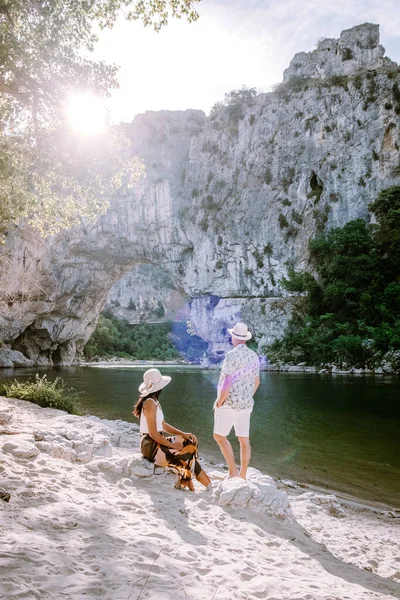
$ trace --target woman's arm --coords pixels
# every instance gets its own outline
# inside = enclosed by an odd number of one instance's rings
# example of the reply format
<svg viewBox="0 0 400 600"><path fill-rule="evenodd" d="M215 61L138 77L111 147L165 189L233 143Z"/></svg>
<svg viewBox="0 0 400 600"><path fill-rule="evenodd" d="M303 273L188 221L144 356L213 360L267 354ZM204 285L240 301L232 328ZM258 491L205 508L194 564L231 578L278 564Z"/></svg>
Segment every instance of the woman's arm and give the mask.
<svg viewBox="0 0 400 600"><path fill-rule="evenodd" d="M156 422L157 407L156 403L151 399L149 399L144 402L143 407L144 414L146 418L150 437L157 443L168 447L172 449L176 449L178 450L182 449L182 444L178 442L173 443L169 441L157 431L157 420Z"/></svg>
<svg viewBox="0 0 400 600"><path fill-rule="evenodd" d="M164 421L163 422L163 430L169 433L182 436L185 439L190 439L194 441L196 441L196 437L191 433L184 432L176 428L175 428Z"/></svg>

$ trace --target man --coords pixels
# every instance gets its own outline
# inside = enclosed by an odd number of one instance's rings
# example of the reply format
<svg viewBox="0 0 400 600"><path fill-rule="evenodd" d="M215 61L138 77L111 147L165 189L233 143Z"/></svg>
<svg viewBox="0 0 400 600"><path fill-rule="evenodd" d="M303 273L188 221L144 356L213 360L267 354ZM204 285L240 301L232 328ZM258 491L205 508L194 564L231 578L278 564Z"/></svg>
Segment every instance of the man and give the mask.
<svg viewBox="0 0 400 600"><path fill-rule="evenodd" d="M256 353L246 346L246 342L251 339L252 335L244 323L237 323L233 329L228 329L234 349L228 352L222 365L217 398L214 404L214 438L218 444L227 463L229 471L229 477L239 477L246 479L247 469L250 461L251 449L249 437L250 417L254 404L253 397L260 383L259 372L259 360ZM233 425L235 429L235 433L239 440L240 446L240 471L238 474L232 447L226 436L230 433Z"/></svg>

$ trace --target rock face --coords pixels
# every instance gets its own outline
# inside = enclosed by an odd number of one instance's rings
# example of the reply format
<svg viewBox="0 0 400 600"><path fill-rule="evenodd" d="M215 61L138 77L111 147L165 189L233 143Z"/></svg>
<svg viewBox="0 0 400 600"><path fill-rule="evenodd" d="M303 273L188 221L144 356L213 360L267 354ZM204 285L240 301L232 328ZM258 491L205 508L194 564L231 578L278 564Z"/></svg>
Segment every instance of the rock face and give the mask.
<svg viewBox="0 0 400 600"><path fill-rule="evenodd" d="M115 313L132 321L173 319L190 320L193 331L211 343L210 352L216 356L226 350L226 327L239 318L248 321L261 346L282 335L290 313L290 298L285 298L278 281L285 275L288 262L302 268L307 264L309 239L317 233L357 218L369 219L368 206L380 190L399 182L399 152L400 76L398 66L384 56L377 25L365 24L343 32L338 40L323 40L314 52L297 54L284 74L284 82L273 92L245 98L235 95L228 104L215 108L208 118L200 111L145 113L124 127L132 141L132 152L145 160L147 175L132 193L123 189L108 211L94 226L75 229L43 241L34 232L19 226L10 232L2 260L0 336L5 346L22 352L37 364L71 364L95 327L97 316L106 303Z"/></svg>
<svg viewBox="0 0 400 600"><path fill-rule="evenodd" d="M380 69L388 65L389 61L384 57L385 49L379 43L379 25L367 23L342 32L339 39L324 38L317 44L317 49L309 53L302 52L295 55L290 64L289 68L285 70L283 78L285 82L294 77L317 78L322 79L336 75L352 75L362 70Z"/></svg>

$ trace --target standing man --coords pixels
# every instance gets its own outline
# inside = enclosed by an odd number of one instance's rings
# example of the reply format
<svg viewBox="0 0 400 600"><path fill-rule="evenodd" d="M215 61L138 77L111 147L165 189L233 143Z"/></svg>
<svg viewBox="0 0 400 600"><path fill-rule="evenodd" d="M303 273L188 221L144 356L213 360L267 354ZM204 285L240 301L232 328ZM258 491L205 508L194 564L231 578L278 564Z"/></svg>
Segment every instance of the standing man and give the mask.
<svg viewBox="0 0 400 600"><path fill-rule="evenodd" d="M254 403L253 397L260 383L259 370L259 360L256 353L246 346L246 342L251 339L252 335L244 323L237 323L233 329L228 329L234 349L228 352L222 365L218 388L217 400L214 404L214 438L218 444L227 463L229 471L229 477L240 477L246 480L246 473L250 461L251 449L249 437L250 418ZM232 446L226 437L230 432L233 425L235 429L235 433L239 440L240 446L240 472L237 471Z"/></svg>

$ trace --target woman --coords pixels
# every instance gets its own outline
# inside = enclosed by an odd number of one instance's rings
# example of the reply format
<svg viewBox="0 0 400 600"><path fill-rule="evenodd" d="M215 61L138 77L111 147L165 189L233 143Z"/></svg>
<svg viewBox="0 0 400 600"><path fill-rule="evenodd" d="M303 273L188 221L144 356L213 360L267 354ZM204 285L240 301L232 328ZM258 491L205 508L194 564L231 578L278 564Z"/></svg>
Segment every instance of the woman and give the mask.
<svg viewBox="0 0 400 600"><path fill-rule="evenodd" d="M194 492L193 476L206 487L211 483L210 479L197 461L198 453L198 443L196 438L193 434L180 431L165 422L162 410L158 399L163 388L170 383L171 377L162 375L158 369L150 369L144 373L143 382L139 387L140 397L133 410L133 415L140 419L141 451L144 458L157 465L169 468L178 474L177 488L188 488ZM173 437L164 436L163 431L173 435Z"/></svg>

